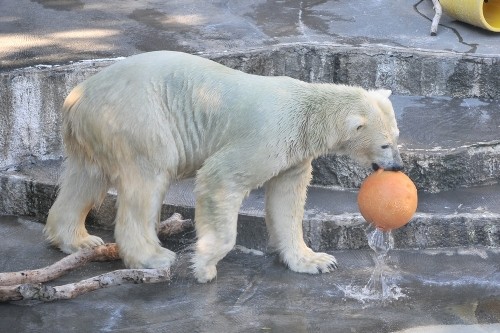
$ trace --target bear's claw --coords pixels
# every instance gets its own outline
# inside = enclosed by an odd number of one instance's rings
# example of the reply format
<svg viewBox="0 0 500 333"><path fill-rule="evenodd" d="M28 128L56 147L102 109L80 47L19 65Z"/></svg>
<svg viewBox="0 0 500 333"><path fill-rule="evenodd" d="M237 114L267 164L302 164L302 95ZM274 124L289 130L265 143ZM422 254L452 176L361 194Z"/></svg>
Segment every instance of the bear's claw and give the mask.
<svg viewBox="0 0 500 333"><path fill-rule="evenodd" d="M323 273L330 272L337 269L338 268L338 264L335 262L327 266L327 270L325 271L320 271L320 273Z"/></svg>

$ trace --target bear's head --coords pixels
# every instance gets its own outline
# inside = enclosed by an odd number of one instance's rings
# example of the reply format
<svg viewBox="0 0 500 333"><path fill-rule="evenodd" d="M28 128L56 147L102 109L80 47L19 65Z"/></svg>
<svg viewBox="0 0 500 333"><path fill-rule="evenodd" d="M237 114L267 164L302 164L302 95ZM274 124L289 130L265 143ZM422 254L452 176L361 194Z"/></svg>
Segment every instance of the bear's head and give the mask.
<svg viewBox="0 0 500 333"><path fill-rule="evenodd" d="M375 170L382 168L386 170L398 171L403 169L403 163L398 148L397 142L399 133L393 108L389 98L391 90L375 90L365 91L363 98L359 99L355 106L346 118L346 124L347 132L346 141L343 142L342 152L365 166L370 166Z"/></svg>

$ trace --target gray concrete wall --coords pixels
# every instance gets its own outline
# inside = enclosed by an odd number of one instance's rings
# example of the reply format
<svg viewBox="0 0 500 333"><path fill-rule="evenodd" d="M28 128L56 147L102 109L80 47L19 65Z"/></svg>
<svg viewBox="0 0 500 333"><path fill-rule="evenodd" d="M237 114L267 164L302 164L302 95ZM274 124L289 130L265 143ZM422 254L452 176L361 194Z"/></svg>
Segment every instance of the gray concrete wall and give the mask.
<svg viewBox="0 0 500 333"><path fill-rule="evenodd" d="M211 58L226 65L246 72L264 75L286 75L306 81L343 83L353 85L359 85L365 88L383 88L392 89L395 94L406 95L464 97L500 98L500 58L493 56L467 55L444 51L412 50L394 47L354 46L306 44L290 44L273 48L249 50L231 54L226 53L212 54Z"/></svg>
<svg viewBox="0 0 500 333"><path fill-rule="evenodd" d="M0 73L0 168L17 164L30 158L43 160L59 158L63 154L60 130L60 108L66 96L73 87L83 80L114 61L104 61L94 62L84 61L76 64L61 66L50 66L32 67Z"/></svg>
<svg viewBox="0 0 500 333"><path fill-rule="evenodd" d="M246 72L264 75L286 75L307 81L322 82L330 82L360 85L366 88L382 87L392 89L395 94L416 95L479 96L490 98L500 98L500 65L497 58L441 52L407 50L390 47L369 47L306 45L293 44L272 48L247 50L243 52L207 54L203 55L229 66ZM65 97L75 85L104 67L114 62L114 60L103 60L99 61L86 61L60 66L40 66L14 70L0 73L0 168L16 164L30 157L43 160L57 158L62 155L59 109Z"/></svg>

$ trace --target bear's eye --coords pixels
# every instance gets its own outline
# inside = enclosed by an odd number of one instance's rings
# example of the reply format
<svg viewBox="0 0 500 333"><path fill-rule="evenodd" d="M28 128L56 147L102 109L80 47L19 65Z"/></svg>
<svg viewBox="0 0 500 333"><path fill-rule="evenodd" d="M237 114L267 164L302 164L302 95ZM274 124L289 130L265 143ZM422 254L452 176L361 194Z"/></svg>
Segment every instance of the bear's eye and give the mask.
<svg viewBox="0 0 500 333"><path fill-rule="evenodd" d="M387 144L386 145L382 145L381 148L383 149L387 149L391 146Z"/></svg>
<svg viewBox="0 0 500 333"><path fill-rule="evenodd" d="M363 129L363 125L359 125L357 128L358 132L362 127Z"/></svg>

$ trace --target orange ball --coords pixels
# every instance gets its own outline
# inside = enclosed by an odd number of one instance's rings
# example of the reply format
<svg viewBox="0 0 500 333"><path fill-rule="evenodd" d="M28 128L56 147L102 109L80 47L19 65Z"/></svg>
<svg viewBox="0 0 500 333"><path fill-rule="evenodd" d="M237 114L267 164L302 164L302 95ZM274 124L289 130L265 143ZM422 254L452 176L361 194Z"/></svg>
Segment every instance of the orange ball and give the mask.
<svg viewBox="0 0 500 333"><path fill-rule="evenodd" d="M416 211L418 200L416 187L410 178L403 173L398 171L386 171L381 168L367 177L361 185L358 195L358 206L361 214L367 222L373 223L376 227L385 231L400 228L408 223Z"/></svg>

